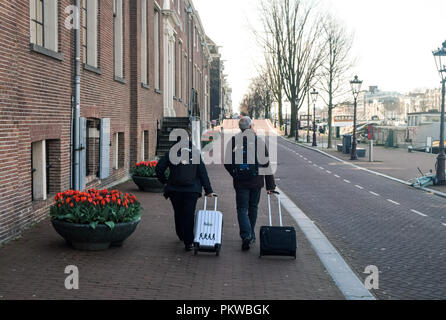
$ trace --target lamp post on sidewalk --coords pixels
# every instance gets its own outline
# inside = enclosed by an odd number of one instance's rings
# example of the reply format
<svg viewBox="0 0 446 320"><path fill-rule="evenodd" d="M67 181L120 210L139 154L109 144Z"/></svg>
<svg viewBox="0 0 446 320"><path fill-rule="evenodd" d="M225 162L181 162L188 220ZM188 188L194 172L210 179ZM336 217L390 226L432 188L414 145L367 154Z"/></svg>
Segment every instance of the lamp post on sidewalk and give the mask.
<svg viewBox="0 0 446 320"><path fill-rule="evenodd" d="M351 160L356 160L358 159L357 152L357 144L356 133L357 111L357 101L361 88L363 81L359 81L358 76L355 76L354 80L350 81L351 86L353 95L354 97L354 120L353 135L352 139L351 156Z"/></svg>
<svg viewBox="0 0 446 320"><path fill-rule="evenodd" d="M316 132L317 128L316 121L316 104L318 97L318 93L314 87L313 90L311 93L312 100L313 104L313 142L312 146L315 147L317 147L317 137Z"/></svg>
<svg viewBox="0 0 446 320"><path fill-rule="evenodd" d="M441 77L442 89L441 119L440 130L440 139L439 154L437 160L437 166L436 170L438 185L446 185L445 160L446 159L445 152L445 136L444 132L445 126L445 103L446 81L446 41L442 43L442 48L435 51L433 53L436 63L438 71Z"/></svg>

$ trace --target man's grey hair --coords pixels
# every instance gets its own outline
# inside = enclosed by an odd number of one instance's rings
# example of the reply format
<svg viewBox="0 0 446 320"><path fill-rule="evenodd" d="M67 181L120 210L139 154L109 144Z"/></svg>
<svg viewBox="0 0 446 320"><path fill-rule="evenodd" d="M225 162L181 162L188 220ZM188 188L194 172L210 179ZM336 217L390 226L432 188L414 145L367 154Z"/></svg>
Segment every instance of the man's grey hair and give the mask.
<svg viewBox="0 0 446 320"><path fill-rule="evenodd" d="M242 131L245 130L250 129L252 125L252 121L250 117L244 116L246 117L242 117L239 122L239 127Z"/></svg>

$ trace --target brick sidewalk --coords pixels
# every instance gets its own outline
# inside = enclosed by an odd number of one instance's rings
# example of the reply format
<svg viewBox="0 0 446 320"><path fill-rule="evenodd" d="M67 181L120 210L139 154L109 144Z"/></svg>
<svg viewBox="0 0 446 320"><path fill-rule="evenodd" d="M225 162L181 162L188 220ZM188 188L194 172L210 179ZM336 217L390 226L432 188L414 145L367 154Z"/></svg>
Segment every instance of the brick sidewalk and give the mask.
<svg viewBox="0 0 446 320"><path fill-rule="evenodd" d="M218 259L215 255L185 253L183 244L176 239L171 205L160 194L140 193L132 182L121 185L118 189L133 193L140 199L144 208L143 219L136 232L121 248L114 248L104 252L82 252L66 247L64 241L55 233L48 219L25 232L21 238L0 248L0 299L150 299L185 300L194 299L227 300L232 299L243 300L282 299L286 300L303 299L344 299L302 233L289 215L284 215L284 224L296 226L299 247L297 260L274 258L258 259L258 244L248 253L242 252L234 206L235 197L231 181L222 167L212 167L208 170L215 190L220 196L219 208L224 214L225 219L222 254ZM65 277L64 270L67 265L77 265L80 273L80 291L67 291L64 286ZM266 205L261 205L258 227L267 223ZM260 204L266 204L266 197L264 193ZM200 200L199 209L204 204Z"/></svg>

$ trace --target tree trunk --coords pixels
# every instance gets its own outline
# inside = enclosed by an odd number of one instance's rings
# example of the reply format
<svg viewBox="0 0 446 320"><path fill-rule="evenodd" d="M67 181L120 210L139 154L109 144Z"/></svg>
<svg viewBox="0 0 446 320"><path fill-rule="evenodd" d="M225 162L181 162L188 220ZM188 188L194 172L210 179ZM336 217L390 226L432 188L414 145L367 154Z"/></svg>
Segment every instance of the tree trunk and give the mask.
<svg viewBox="0 0 446 320"><path fill-rule="evenodd" d="M328 110L328 143L327 148L330 149L332 148L333 130L332 119L333 113L333 109L330 102Z"/></svg>
<svg viewBox="0 0 446 320"><path fill-rule="evenodd" d="M289 138L293 138L296 137L297 118L297 106L295 102L295 99L291 99L293 100L291 103L291 120L290 127Z"/></svg>
<svg viewBox="0 0 446 320"><path fill-rule="evenodd" d="M283 124L284 122L283 119L283 107L282 96L280 96L280 98L278 102L278 113L279 127L280 129Z"/></svg>

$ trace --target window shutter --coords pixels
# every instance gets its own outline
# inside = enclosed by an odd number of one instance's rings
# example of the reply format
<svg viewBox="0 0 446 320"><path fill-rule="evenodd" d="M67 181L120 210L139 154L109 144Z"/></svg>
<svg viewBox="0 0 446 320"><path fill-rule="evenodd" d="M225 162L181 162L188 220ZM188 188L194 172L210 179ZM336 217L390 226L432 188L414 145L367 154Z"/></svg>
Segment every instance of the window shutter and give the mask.
<svg viewBox="0 0 446 320"><path fill-rule="evenodd" d="M44 37L45 41L44 45L46 48L58 52L58 5L56 0L45 0L44 3Z"/></svg>
<svg viewBox="0 0 446 320"><path fill-rule="evenodd" d="M87 20L88 18L87 27L87 42L88 46L87 51L87 58L88 64L94 67L98 67L97 58L97 16L98 4L97 0L88 0L87 5Z"/></svg>
<svg viewBox="0 0 446 320"><path fill-rule="evenodd" d="M100 180L108 178L110 174L110 118L101 119L100 140L100 172L99 176Z"/></svg>
<svg viewBox="0 0 446 320"><path fill-rule="evenodd" d="M84 190L86 186L86 158L87 136L87 119L85 118L80 118L79 121L79 136L80 146L81 152L80 150L79 165L79 175L80 191Z"/></svg>

